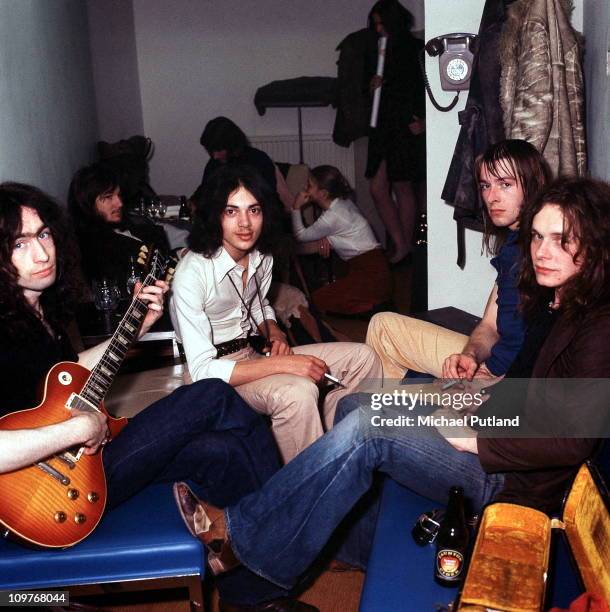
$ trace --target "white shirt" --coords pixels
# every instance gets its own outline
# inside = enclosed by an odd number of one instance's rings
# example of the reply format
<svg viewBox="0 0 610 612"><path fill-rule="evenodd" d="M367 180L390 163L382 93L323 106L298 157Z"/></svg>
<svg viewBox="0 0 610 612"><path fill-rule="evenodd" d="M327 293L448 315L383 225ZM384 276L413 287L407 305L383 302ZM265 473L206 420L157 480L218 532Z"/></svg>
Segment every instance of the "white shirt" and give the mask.
<svg viewBox="0 0 610 612"><path fill-rule="evenodd" d="M267 320L276 320L273 310L265 297L271 284L273 259L270 255L263 256L255 249L249 254L246 286L243 290L242 274L245 268L235 262L222 246L213 257L207 258L200 254L189 251L177 265L170 303L170 314L178 340L183 344L191 377L195 381L207 378L219 378L228 383L235 366L235 361L216 358L217 352L214 344L247 337L249 332L257 332L256 327L264 322L263 307ZM241 293L245 304L251 305L250 318L237 292ZM263 308L257 294L256 281L258 281Z"/></svg>
<svg viewBox="0 0 610 612"><path fill-rule="evenodd" d="M329 207L310 227L304 228L300 210L292 210L292 222L294 235L300 241L304 242L327 238L333 248L342 260L346 260L381 247L367 221L352 201L335 198Z"/></svg>

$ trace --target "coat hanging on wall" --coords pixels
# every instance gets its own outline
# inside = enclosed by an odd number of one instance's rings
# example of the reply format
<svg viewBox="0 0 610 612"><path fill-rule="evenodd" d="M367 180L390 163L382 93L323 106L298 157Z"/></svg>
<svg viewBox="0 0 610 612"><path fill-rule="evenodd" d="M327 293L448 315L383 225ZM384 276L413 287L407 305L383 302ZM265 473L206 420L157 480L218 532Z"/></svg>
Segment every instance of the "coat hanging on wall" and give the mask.
<svg viewBox="0 0 610 612"><path fill-rule="evenodd" d="M482 231L483 227L477 183L473 176L474 159L486 150L488 146L503 139L504 135L502 112L499 101L500 78L499 43L501 30L505 20L506 7L510 3L505 0L486 0L480 24L469 93L465 109L458 114L461 127L446 181L441 195L442 199L455 207L454 218L457 223L458 245L458 266L463 269L465 262L465 228Z"/></svg>
<svg viewBox="0 0 610 612"><path fill-rule="evenodd" d="M587 166L584 115L584 90L581 37L571 26L569 18L573 9L571 0L516 0L507 11L507 19L501 36L500 53L502 66L500 100L503 109L505 133L508 138L520 138L532 143L542 153L556 176L584 176Z"/></svg>

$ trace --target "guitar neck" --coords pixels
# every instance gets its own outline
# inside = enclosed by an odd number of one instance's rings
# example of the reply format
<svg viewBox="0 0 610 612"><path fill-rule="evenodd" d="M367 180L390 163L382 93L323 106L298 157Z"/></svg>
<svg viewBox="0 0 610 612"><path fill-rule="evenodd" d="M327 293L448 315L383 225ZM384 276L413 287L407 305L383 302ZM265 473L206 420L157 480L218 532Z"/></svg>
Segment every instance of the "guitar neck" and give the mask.
<svg viewBox="0 0 610 612"><path fill-rule="evenodd" d="M88 380L82 390L80 395L95 406L99 405L110 388L130 347L137 339L138 334L147 312L148 308L147 304L136 296L131 303L110 340L109 345L96 365L92 370ZM153 284L156 280L154 275L148 274L143 283L143 288Z"/></svg>

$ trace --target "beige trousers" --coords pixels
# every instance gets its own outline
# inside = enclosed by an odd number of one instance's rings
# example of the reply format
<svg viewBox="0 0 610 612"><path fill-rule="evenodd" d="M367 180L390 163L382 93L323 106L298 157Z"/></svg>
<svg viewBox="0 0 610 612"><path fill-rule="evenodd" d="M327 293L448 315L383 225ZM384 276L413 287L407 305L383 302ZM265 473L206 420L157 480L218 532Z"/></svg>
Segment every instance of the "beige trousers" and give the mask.
<svg viewBox="0 0 610 612"><path fill-rule="evenodd" d="M367 331L366 344L372 347L381 359L384 379L402 379L407 370L429 373L438 378L442 376L442 364L449 355L461 352L468 340L468 336L457 333L431 323L394 313L384 312L375 315L371 320Z"/></svg>
<svg viewBox="0 0 610 612"><path fill-rule="evenodd" d="M323 426L318 405L319 387L307 377L288 374L277 374L237 386L236 390L247 403L258 412L270 416L273 433L283 459L286 463L323 434L324 430L332 427L337 404L343 396L355 392L360 382L366 379L381 379L382 373L380 361L372 349L363 343L339 342L335 343L324 343L293 347L294 354L312 355L324 361L332 374L343 382L345 388L333 385L325 380L320 386L329 386L331 390L326 394L323 405ZM249 347L222 358L237 361L245 359L264 358Z"/></svg>

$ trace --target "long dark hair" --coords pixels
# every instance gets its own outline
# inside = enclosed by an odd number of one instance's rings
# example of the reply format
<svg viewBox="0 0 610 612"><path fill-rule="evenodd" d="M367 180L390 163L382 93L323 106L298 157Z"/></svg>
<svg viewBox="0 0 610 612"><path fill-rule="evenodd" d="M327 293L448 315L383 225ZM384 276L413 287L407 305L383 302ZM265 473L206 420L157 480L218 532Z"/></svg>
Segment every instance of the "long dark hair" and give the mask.
<svg viewBox="0 0 610 612"><path fill-rule="evenodd" d="M390 41L411 36L410 31L414 21L412 14L396 0L378 0L371 9L368 16L368 27L374 31L375 27L373 20L373 15L377 14L380 18L384 28L390 36Z"/></svg>
<svg viewBox="0 0 610 612"><path fill-rule="evenodd" d="M219 116L209 121L206 125L203 131L200 139L200 143L210 155L214 152L226 150L229 157L239 157L249 144L248 140L244 132L231 120L223 116Z"/></svg>
<svg viewBox="0 0 610 612"><path fill-rule="evenodd" d="M195 201L195 214L192 231L187 242L190 249L207 257L213 256L223 243L223 233L221 223L221 217L226 207L229 197L233 192L242 187L251 193L262 208L263 218L262 232L255 247L263 254L272 253L279 237L279 207L276 194L272 192L267 183L255 169L249 166L231 165L223 165L208 180L200 197Z"/></svg>
<svg viewBox="0 0 610 612"><path fill-rule="evenodd" d="M578 247L573 260L581 259L580 271L562 287L560 308L563 316L574 319L589 310L610 304L610 186L606 183L587 178L569 179L564 178L554 182L524 213L520 230L523 244L528 246L524 249L523 264L519 286L522 295L521 304L526 315L531 315L541 307L546 305L553 295L553 290L537 284L530 248L533 220L546 204L559 207L564 217L562 240L564 247L571 236L576 240Z"/></svg>
<svg viewBox="0 0 610 612"><path fill-rule="evenodd" d="M72 234L60 206L42 191L32 186L11 182L0 184L0 320L8 334L17 340L31 337L40 327L39 317L25 299L23 290L18 284L18 272L12 262L13 247L22 229L22 208L27 207L35 210L44 224L49 228L55 245L56 255L56 282L42 293L40 301L45 320L55 331L62 329L69 321L72 316L82 288L80 280L78 250L75 245Z"/></svg>
<svg viewBox="0 0 610 612"><path fill-rule="evenodd" d="M113 191L120 186L118 174L112 166L104 163L95 163L80 169L76 172L70 184L68 196L68 208L78 234L102 231L112 231L105 220L96 211L96 200L99 196Z"/></svg>
<svg viewBox="0 0 610 612"><path fill-rule="evenodd" d="M507 139L492 145L481 155L476 158L474 166L474 178L478 185L483 167L487 170L489 174L497 178L508 175L515 178L520 184L524 194L521 215L534 202L551 180L551 172L541 153L531 144L521 139ZM505 241L509 231L506 227L497 228L493 223L479 192L480 203L484 222L484 231L483 240L486 253L496 255Z"/></svg>
<svg viewBox="0 0 610 612"><path fill-rule="evenodd" d="M331 199L340 198L345 199L349 199L353 197L353 190L348 181L336 167L329 165L321 165L312 169L310 173L318 187L327 191Z"/></svg>

